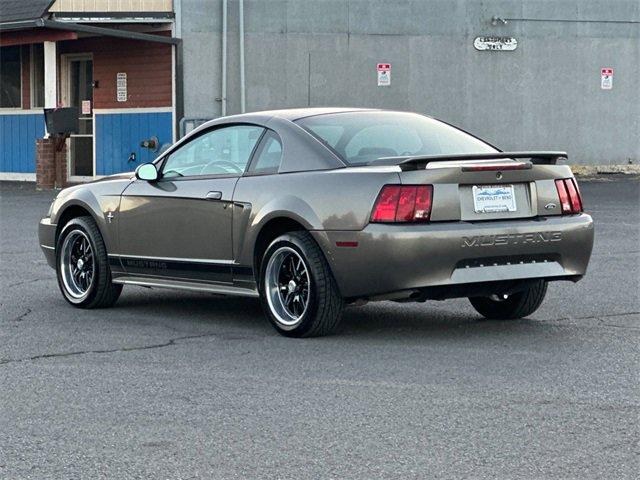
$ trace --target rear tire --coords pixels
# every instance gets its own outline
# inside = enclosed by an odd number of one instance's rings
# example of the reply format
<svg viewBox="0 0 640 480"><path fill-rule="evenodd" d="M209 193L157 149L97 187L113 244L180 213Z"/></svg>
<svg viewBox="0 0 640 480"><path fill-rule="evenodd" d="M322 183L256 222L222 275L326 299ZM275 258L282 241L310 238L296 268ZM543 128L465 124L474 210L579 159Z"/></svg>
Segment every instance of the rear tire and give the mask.
<svg viewBox="0 0 640 480"><path fill-rule="evenodd" d="M122 290L122 285L113 284L104 241L96 223L91 216L82 216L70 220L63 228L56 245L56 270L59 287L65 299L71 304L76 307L89 309L110 307L117 301Z"/></svg>
<svg viewBox="0 0 640 480"><path fill-rule="evenodd" d="M503 320L524 318L535 312L540 306L545 296L547 288L547 281L540 280L525 290L507 296L501 295L494 295L490 297L470 297L469 301L476 311L488 319L498 319Z"/></svg>
<svg viewBox="0 0 640 480"><path fill-rule="evenodd" d="M335 332L340 320L344 303L324 255L311 235L305 231L295 231L280 236L273 241L266 250L261 263L259 284L261 301L266 315L273 326L280 334L290 337L305 337L324 336Z"/></svg>

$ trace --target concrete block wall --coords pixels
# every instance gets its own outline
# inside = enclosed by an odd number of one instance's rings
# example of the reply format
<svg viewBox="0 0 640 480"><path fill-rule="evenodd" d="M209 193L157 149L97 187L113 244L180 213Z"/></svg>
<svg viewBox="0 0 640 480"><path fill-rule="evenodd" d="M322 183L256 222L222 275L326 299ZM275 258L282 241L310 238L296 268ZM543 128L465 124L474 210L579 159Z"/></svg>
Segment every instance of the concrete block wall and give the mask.
<svg viewBox="0 0 640 480"><path fill-rule="evenodd" d="M572 163L589 164L640 163L640 1L634 0L245 0L247 110L305 106L359 106L412 110L435 116L472 132L505 149L567 149ZM186 117L215 117L220 115L221 57L221 0L183 0L181 27L184 44L184 96ZM228 114L240 111L238 32L238 0L229 0L228 71ZM515 36L519 47L513 52L479 52L472 45L476 36ZM392 63L391 87L376 87L376 63ZM613 90L600 89L600 68L614 67ZM504 24L491 22L494 16L513 19Z"/></svg>

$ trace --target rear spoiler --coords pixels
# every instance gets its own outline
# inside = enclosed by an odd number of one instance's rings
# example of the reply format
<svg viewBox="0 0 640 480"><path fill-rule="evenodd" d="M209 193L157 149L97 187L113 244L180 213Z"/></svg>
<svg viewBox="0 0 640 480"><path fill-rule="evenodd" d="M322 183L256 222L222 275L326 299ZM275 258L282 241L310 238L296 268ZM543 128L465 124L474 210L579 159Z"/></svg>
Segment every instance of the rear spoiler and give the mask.
<svg viewBox="0 0 640 480"><path fill-rule="evenodd" d="M504 152L446 155L421 156L409 157L398 163L402 171L423 169L431 162L477 160L509 159L529 159L531 164L542 165L555 165L559 159L568 159L567 152L537 151L531 151L529 152Z"/></svg>

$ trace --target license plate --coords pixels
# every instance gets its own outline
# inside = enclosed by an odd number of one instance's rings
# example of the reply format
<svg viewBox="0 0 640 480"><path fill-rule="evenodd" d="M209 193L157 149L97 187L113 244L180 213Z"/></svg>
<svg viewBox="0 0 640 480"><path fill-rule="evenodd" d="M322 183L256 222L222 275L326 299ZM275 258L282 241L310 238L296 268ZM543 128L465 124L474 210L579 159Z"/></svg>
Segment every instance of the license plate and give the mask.
<svg viewBox="0 0 640 480"><path fill-rule="evenodd" d="M516 210L516 204L513 185L485 185L481 186L473 186L472 190L474 203L474 209L476 213L512 212Z"/></svg>

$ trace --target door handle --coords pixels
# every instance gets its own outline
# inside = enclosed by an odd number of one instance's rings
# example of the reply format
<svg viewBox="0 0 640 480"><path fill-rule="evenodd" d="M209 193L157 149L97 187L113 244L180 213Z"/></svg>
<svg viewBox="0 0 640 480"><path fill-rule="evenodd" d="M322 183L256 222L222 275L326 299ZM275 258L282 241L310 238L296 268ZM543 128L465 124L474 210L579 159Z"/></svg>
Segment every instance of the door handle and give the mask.
<svg viewBox="0 0 640 480"><path fill-rule="evenodd" d="M221 200L222 198L222 192L218 191L211 191L207 193L205 197L208 200Z"/></svg>

